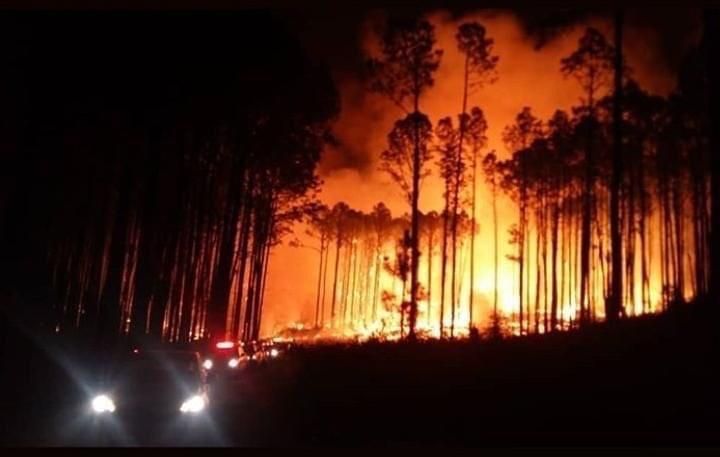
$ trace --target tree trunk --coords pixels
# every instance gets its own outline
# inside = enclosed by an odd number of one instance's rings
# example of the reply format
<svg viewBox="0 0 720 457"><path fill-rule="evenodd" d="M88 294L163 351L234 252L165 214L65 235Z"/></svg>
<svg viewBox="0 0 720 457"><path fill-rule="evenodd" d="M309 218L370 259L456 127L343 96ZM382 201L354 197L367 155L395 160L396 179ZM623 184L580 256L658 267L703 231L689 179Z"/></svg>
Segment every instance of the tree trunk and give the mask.
<svg viewBox="0 0 720 457"><path fill-rule="evenodd" d="M536 210L536 244L535 255L536 273L535 296L535 334L539 333L540 321L540 307L541 275L541 234L543 230L542 226L541 203L538 201L538 207Z"/></svg>
<svg viewBox="0 0 720 457"><path fill-rule="evenodd" d="M499 261L498 256L498 225L497 216L496 193L495 177L493 175L492 188L493 221L494 233L494 289L493 310L494 322L497 323L498 315L497 316L498 300L498 265Z"/></svg>
<svg viewBox="0 0 720 457"><path fill-rule="evenodd" d="M551 270L552 282L550 319L550 330L554 332L557 328L558 297L557 286L557 261L558 239L559 213L559 206L556 198L553 204L552 212L551 233ZM545 331L549 330L546 327Z"/></svg>
<svg viewBox="0 0 720 457"><path fill-rule="evenodd" d="M325 323L325 318L326 312L325 308L326 300L326 292L327 272L329 256L330 242L330 238L326 239L325 252L325 260L323 269L322 292L321 304L320 323L320 327L324 329Z"/></svg>
<svg viewBox="0 0 720 457"><path fill-rule="evenodd" d="M674 180L673 193L673 202L675 217L674 221L675 223L676 271L676 283L674 300L679 303L684 301L684 283L685 279L684 258L684 225L682 222L684 215L683 207L682 182L682 170L679 169Z"/></svg>
<svg viewBox="0 0 720 457"><path fill-rule="evenodd" d="M612 264L612 290L610 300L606 300L605 318L611 322L617 320L621 313L623 303L622 244L619 207L620 189L623 171L622 156L622 112L621 108L622 92L622 74L623 70L622 55L623 12L619 9L615 15L615 57L614 62L615 84L613 102L613 152L611 186L610 214Z"/></svg>
<svg viewBox="0 0 720 457"><path fill-rule="evenodd" d="M442 254L441 277L441 296L439 318L439 326L440 338L444 337L444 311L446 287L447 254L448 217L448 209L449 191L446 185L445 202L445 210L443 213L443 233Z"/></svg>
<svg viewBox="0 0 720 457"><path fill-rule="evenodd" d="M411 233L411 265L410 306L408 319L409 321L409 331L408 336L410 340L415 340L415 331L417 316L417 294L419 283L418 269L419 257L419 210L418 206L419 200L420 168L420 148L419 103L419 91L416 91L414 98L414 113L417 115L415 119L413 165L412 190ZM419 78L416 74L415 81Z"/></svg>
<svg viewBox="0 0 720 457"><path fill-rule="evenodd" d="M314 324L315 328L319 328L320 316L320 305L321 289L322 281L323 259L323 255L325 248L325 242L324 237L325 236L321 235L320 243L319 260L318 274L317 287L316 298L315 315Z"/></svg>
<svg viewBox="0 0 720 457"><path fill-rule="evenodd" d="M457 153L455 164L456 165L453 189L452 234L452 261L451 284L451 322L450 337L454 338L455 316L455 312L458 305L457 301L456 290L457 246L457 240L459 197L461 191L462 169L462 155L465 130L465 115L467 107L467 98L469 67L468 68L469 54L466 54L464 67L463 94L462 107L461 112Z"/></svg>
<svg viewBox="0 0 720 457"><path fill-rule="evenodd" d="M585 179L583 195L582 214L581 240L580 253L581 257L580 274L580 320L583 324L587 322L589 316L588 311L589 307L588 303L590 266L590 248L591 226L591 204L593 183L592 129L588 123L588 143L586 148L585 169Z"/></svg>
<svg viewBox="0 0 720 457"><path fill-rule="evenodd" d="M376 250L375 268L374 285L373 302L372 311L372 321L375 322L377 318L377 304L379 291L379 287L381 268L381 243L379 235L378 237L378 246Z"/></svg>
<svg viewBox="0 0 720 457"><path fill-rule="evenodd" d="M476 183L477 161L476 151L473 151L472 168L472 193L471 216L471 229L470 252L470 276L469 299L469 327L473 328L473 311L475 275L474 261L475 247L476 217Z"/></svg>
<svg viewBox="0 0 720 457"><path fill-rule="evenodd" d="M521 196L519 223L518 232L518 252L519 274L519 331L520 335L523 335L524 323L523 314L523 301L524 279L524 234L525 230L524 223L524 208L523 197Z"/></svg>
<svg viewBox="0 0 720 457"><path fill-rule="evenodd" d="M426 317L428 327L431 322L432 286L432 271L433 237L433 226L432 228L433 221L429 221L429 225L427 261L428 265L427 296L427 315Z"/></svg>

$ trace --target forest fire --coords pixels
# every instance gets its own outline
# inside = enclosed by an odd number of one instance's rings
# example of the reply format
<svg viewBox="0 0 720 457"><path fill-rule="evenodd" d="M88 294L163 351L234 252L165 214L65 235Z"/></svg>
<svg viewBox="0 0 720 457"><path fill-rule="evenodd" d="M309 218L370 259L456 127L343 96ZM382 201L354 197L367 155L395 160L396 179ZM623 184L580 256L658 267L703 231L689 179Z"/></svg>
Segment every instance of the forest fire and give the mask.
<svg viewBox="0 0 720 457"><path fill-rule="evenodd" d="M518 201L508 175L515 148L505 134L523 123L521 110L537 126L535 150L526 154L552 154L552 141L566 141L566 148L581 148L563 160L580 165L583 153L581 117L571 112L584 106L583 86L570 74L562 75L561 61L575 52L587 27L596 27L607 39L605 46L611 51L612 22L598 19L578 26L537 50L512 15L493 13L453 19L441 13L429 16L443 53L433 86L423 93L421 102L432 121L454 113L461 107L463 56L457 47L455 35L460 24L475 21L484 25L492 42L489 52L499 57L490 82L472 89L469 104L481 106L487 120L484 143L470 159L476 159L476 227L474 255L470 255L471 176L465 177L458 243L455 306L444 303L443 336L468 336L472 295L472 324L484 330L492 323L493 304L497 299L498 317L512 334L520 334L519 317L522 300L526 332L549 329L553 293L556 297L556 328L569 328L578 323L580 317L581 241L581 175L563 176L565 189L552 182L538 182L527 202L538 206L525 214L524 252L518 253ZM322 221L295 232L304 245L323 246L322 258L308 250L279 246L268 286L268 329L281 328L283 319L303 317L304 322L349 337L373 335L399 338L402 318L398 297L403 297L403 283L384 261L395 256L397 245L409 223L407 202L382 166L381 152L388 147L387 135L401 110L379 96L370 94L343 107L343 113L334 127L344 145L326 150L321 168L325 183L320 196L328 206L325 224L346 212L354 242L350 246L322 227ZM707 235L709 186L705 176L694 190L685 188L697 174L690 169L665 177L657 148L664 140L653 131L638 132L627 145L639 154L621 190L626 288L622 306L628 315L660 311L672 300L684 301L704 292L707 258L703 259ZM446 190L438 163L442 155L437 137L430 142L435 156L428 164L420 195L421 230L419 275L423 297L419 302L417 327L420 334L440 337L443 201ZM671 105L686 89L671 71L649 60L651 40L625 40L624 49L631 76L627 84L627 114L636 129L671 117ZM602 175L596 188L589 256L588 296L585 305L592 319L603 319L610 283L609 184ZM612 116L610 108L611 81L607 79L593 87L604 131L597 147L609 151ZM307 266L302 293L286 299L284 289L275 289L273 283L290 261ZM368 158L360 169L346 168L337 162L338 154L362 153ZM363 39L367 52L378 52L377 37L371 33ZM699 166L706 160L699 151L682 151ZM519 256L524 257L523 290L519 297ZM361 79L341 81L346 90L354 93ZM333 318L332 305L342 310L350 314ZM452 289L446 278L444 296L449 301ZM384 217L387 231L372 228ZM661 187L666 178L677 184L673 189ZM353 307L359 307L360 318L354 318ZM389 209L406 216L390 217ZM497 254L497 286L493 276ZM630 37L641 32L628 28ZM532 163L542 166L539 155ZM548 168L542 173L559 173ZM471 280L471 259L475 265ZM564 194L541 195L550 191ZM372 255L384 260L373 262Z"/></svg>
<svg viewBox="0 0 720 457"><path fill-rule="evenodd" d="M372 9L361 2L343 2L329 6L181 12L0 13L0 269L0 342L4 392L11 392L0 429L0 443L39 445L366 445L530 445L719 443L720 397L714 372L720 316L720 176L713 162L720 148L720 13L712 9L574 5L564 8L545 5L488 10L471 1L451 5L403 2Z"/></svg>
<svg viewBox="0 0 720 457"><path fill-rule="evenodd" d="M133 146L147 133L132 126L133 115L119 114L97 128L127 129L127 146L87 134L88 127L78 123L60 127L64 144L90 149L129 150L134 154L55 163L46 167L78 167L93 177L89 192L68 173L47 178L35 205L48 207L44 221L49 269L48 297L54 305L50 325L63 331L99 325L122 334L152 334L170 342L215 338L250 340L276 335L295 321L336 338L462 337L477 331L525 334L570 328L585 322L653 312L707 293L709 281L710 185L701 58L696 54L701 28L682 46L680 70L657 58L660 34L644 30L630 14L623 27L625 39L618 42L616 17L585 15L540 41L517 14L499 11L471 13L456 17L439 10L407 21L370 15L357 30L362 71L329 75L318 65L303 64L301 75L290 67L308 56L285 36L272 45L293 58L272 66L261 51L247 57L253 72L230 66L221 69L231 90L215 97L189 95L172 106L178 116L156 129L150 156ZM261 91L254 80L265 72L278 76ZM408 45L418 54L409 60L396 53ZM121 174L106 164L119 162L130 168ZM204 93L202 76L187 85ZM620 112L616 112L615 90L623 92ZM174 145L184 145L193 152L178 156ZM184 122L195 125L194 131L176 127ZM47 137L47 148L56 147L56 138ZM149 93L165 94L163 86L154 87Z"/></svg>

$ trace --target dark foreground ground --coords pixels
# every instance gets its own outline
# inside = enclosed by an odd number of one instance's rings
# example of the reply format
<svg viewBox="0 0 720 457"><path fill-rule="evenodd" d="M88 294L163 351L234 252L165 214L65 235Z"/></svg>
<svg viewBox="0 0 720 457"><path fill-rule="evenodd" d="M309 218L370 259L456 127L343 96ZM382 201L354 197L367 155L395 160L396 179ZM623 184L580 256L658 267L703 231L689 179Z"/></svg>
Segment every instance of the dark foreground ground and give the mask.
<svg viewBox="0 0 720 457"><path fill-rule="evenodd" d="M601 325L578 332L493 342L430 342L416 344L375 344L298 349L264 365L242 371L238 381L224 390L216 386L214 407L199 435L181 429L149 434L156 442L147 442L126 431L123 438L98 442L102 444L229 445L485 445L720 445L720 394L716 367L718 363L717 312L692 306L666 315L628 320L614 327ZM78 412L84 402L82 372L57 344L24 341L6 335L4 345L14 344L13 355L3 357L2 443L8 445L65 445L94 444L95 427ZM130 424L147 433L149 417Z"/></svg>

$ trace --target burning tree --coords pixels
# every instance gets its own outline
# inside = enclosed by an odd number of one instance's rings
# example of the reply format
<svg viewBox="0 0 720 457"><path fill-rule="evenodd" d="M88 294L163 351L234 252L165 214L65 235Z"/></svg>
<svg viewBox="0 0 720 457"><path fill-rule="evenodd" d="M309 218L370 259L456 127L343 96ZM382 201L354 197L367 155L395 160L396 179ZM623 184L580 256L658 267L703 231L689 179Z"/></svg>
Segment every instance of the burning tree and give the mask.
<svg viewBox="0 0 720 457"><path fill-rule="evenodd" d="M422 231L427 236L427 252L426 256L427 260L427 291L426 295L427 299L427 308L426 313L427 325L430 325L431 321L432 295L432 273L433 259L435 251L435 238L441 224L440 215L435 211L431 211L421 217L421 223Z"/></svg>
<svg viewBox="0 0 720 457"><path fill-rule="evenodd" d="M382 164L380 169L390 175L393 180L399 185L406 199L415 210L411 225L415 227L418 223L417 204L417 193L422 179L428 176L430 171L424 167L431 157L431 150L429 146L432 135L432 127L426 116L417 111L396 122L394 127L388 136L388 149L382 152ZM409 313L409 337L414 339L417 311L418 284L416 283L419 258L418 246L414 241L419 235L418 226L411 233L409 241L412 255L410 260L411 278Z"/></svg>
<svg viewBox="0 0 720 457"><path fill-rule="evenodd" d="M476 22L460 24L456 37L458 48L464 55L463 95L459 126L459 135L457 149L458 160L462 163L464 151L464 140L467 133L470 142L469 157L471 163L472 203L472 209L470 215L473 225L475 224L477 158L486 141L485 134L488 125L480 108L473 108L471 115L467 115L468 97L486 84L495 82L497 75L496 68L499 57L492 54L493 40L487 37L484 26ZM470 259L471 265L470 269L469 308L469 327L473 325L473 315L474 251L475 230L474 226L471 234ZM457 214L457 194L454 203L454 213ZM456 225L453 221L453 237L456 237ZM456 173L462 173L459 166ZM460 181L459 175L455 178Z"/></svg>
<svg viewBox="0 0 720 457"><path fill-rule="evenodd" d="M473 287L475 275L474 253L475 241L475 236L477 231L476 216L476 197L477 165L481 150L487 145L487 122L483 112L479 107L473 107L469 115L464 114L461 119L462 130L466 132L467 140L467 148L464 152L468 157L470 163L471 175L471 206L470 219L471 223L470 236L470 281L468 306L469 312L469 327L473 327L473 307L474 291Z"/></svg>
<svg viewBox="0 0 720 457"><path fill-rule="evenodd" d="M437 141L436 148L439 154L438 168L444 183L444 207L442 215L443 220L442 233L441 266L441 288L439 318L439 326L440 336L443 337L446 288L447 258L448 236L450 232L450 225L456 214L455 212L451 213L451 203L456 200L456 196L459 192L458 177L463 177L462 164L456 152L456 146L459 136L458 130L454 127L452 117L446 117L439 120L435 130ZM454 278L451 286L454 290Z"/></svg>
<svg viewBox="0 0 720 457"><path fill-rule="evenodd" d="M426 20L392 18L381 33L381 59L370 59L368 66L371 80L371 89L386 96L404 111L410 113L407 119L414 123L413 136L412 172L410 189L411 211L411 283L409 320L410 326L409 337L414 339L417 310L417 304L419 249L419 216L418 203L422 170L423 144L423 119L427 119L420 111L420 96L425 90L433 85L433 73L438 69L442 51L435 48L434 27ZM406 105L409 100L409 110Z"/></svg>
<svg viewBox="0 0 720 457"><path fill-rule="evenodd" d="M498 266L499 262L498 253L498 229L497 206L497 191L499 170L497 157L494 150L486 154L482 161L482 166L486 181L490 185L492 197L493 231L494 261L493 313L493 322L498 322Z"/></svg>
<svg viewBox="0 0 720 457"><path fill-rule="evenodd" d="M518 204L519 216L514 239L517 245L518 251L517 258L519 266L519 312L520 330L522 334L523 328L524 300L524 286L525 276L524 272L527 242L529 193L528 188L528 181L529 165L527 159L527 149L538 136L542 135L542 123L532 113L529 107L525 107L517 116L515 124L506 127L503 133L503 139L508 150L513 153L513 158L502 164L503 177L501 182L504 190L509 193Z"/></svg>
<svg viewBox="0 0 720 457"><path fill-rule="evenodd" d="M596 170L595 158L593 154L595 147L595 133L597 129L596 104L602 90L608 87L613 66L614 50L599 31L589 27L579 41L577 50L561 61L561 71L566 76L571 76L577 80L585 92L583 107L585 115L583 121L586 130L587 140L585 150L585 171L582 210L581 249L581 290L580 306L581 322L589 319L590 276L591 220L594 209L592 194Z"/></svg>

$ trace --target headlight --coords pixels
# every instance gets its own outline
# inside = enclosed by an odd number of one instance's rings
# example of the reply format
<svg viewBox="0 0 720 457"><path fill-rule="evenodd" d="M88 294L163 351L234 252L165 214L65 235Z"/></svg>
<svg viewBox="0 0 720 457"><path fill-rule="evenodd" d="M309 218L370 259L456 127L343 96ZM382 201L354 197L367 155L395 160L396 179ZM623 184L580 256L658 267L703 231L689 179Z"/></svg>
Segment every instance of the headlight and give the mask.
<svg viewBox="0 0 720 457"><path fill-rule="evenodd" d="M236 368L239 364L239 360L236 358L231 358L228 362L228 366L231 368Z"/></svg>
<svg viewBox="0 0 720 457"><path fill-rule="evenodd" d="M212 369L213 365L213 361L210 359L206 359L203 363L203 367L207 370L208 370Z"/></svg>
<svg viewBox="0 0 720 457"><path fill-rule="evenodd" d="M274 348L270 350L270 356L274 358L278 356L279 355L279 351L275 348Z"/></svg>
<svg viewBox="0 0 720 457"><path fill-rule="evenodd" d="M198 395L195 395L187 400L181 405L180 410L183 413L198 413L205 409L206 404L204 398Z"/></svg>
<svg viewBox="0 0 720 457"><path fill-rule="evenodd" d="M99 414L108 412L111 413L115 411L115 405L112 399L106 395L102 394L93 398L91 405L94 412Z"/></svg>

